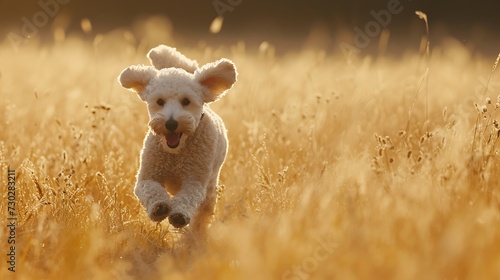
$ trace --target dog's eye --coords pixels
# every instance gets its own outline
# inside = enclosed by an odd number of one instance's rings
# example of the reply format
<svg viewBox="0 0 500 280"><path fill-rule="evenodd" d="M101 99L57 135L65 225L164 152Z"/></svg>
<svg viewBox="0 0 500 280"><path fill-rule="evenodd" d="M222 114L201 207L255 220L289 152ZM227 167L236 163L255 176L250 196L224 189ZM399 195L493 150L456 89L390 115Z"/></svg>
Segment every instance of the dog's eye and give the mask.
<svg viewBox="0 0 500 280"><path fill-rule="evenodd" d="M157 104L160 106L162 106L166 103L165 102L164 100L160 98L160 99L157 100Z"/></svg>
<svg viewBox="0 0 500 280"><path fill-rule="evenodd" d="M181 102L182 105L185 106L189 105L190 104L190 100L188 98L184 98Z"/></svg>

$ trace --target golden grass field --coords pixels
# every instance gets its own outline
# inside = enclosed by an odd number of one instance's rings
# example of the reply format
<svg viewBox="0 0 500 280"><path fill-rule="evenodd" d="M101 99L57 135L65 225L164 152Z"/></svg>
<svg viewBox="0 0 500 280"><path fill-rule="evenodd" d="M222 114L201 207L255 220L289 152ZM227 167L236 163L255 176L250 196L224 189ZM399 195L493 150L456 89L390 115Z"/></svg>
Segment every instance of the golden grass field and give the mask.
<svg viewBox="0 0 500 280"><path fill-rule="evenodd" d="M166 222L157 224L149 220L133 193L140 152L148 121L146 108L136 95L120 87L116 79L123 68L135 64L147 64L146 53L154 44L147 41L136 42L129 33L117 31L94 40L78 36L69 36L50 45L38 45L35 39L15 54L7 40L0 47L0 150L2 191L0 245L2 253L0 279L500 279L500 157L494 120L499 118L495 105L500 91L498 70L491 72L496 58L471 53L452 39L433 47L429 60L424 55L410 52L397 59L387 57L347 59L340 53L305 50L275 56L272 48L253 49L242 43L217 46L178 44L173 46L202 64L223 57L232 59L238 67L239 79L235 87L212 107L225 121L231 148L222 171L220 196L207 244L193 248L182 242L183 232L174 229ZM16 273L8 271L7 169L16 169Z"/></svg>

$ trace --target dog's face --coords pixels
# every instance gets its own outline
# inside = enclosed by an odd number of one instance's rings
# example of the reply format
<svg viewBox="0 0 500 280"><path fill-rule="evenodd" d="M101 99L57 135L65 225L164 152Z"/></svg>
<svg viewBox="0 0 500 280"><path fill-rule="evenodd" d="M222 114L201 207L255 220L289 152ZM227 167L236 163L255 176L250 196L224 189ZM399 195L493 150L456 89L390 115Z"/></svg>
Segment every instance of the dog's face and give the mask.
<svg viewBox="0 0 500 280"><path fill-rule="evenodd" d="M201 86L183 73L178 69L171 68L161 70L155 78L146 89L145 102L147 103L150 119L149 126L154 133L162 138L161 142L164 148L170 152L178 152L185 144L185 140L194 133L202 117L204 101L201 93L203 90Z"/></svg>
<svg viewBox="0 0 500 280"><path fill-rule="evenodd" d="M218 100L236 81L236 70L234 65L230 60L222 59L216 62L207 64L191 73L183 69L174 67L159 69L149 66L132 66L125 69L119 77L119 81L125 88L135 91L143 101L147 103L150 118L149 127L154 134L159 137L163 147L167 152L178 153L185 145L187 139L194 134L202 117L204 104Z"/></svg>

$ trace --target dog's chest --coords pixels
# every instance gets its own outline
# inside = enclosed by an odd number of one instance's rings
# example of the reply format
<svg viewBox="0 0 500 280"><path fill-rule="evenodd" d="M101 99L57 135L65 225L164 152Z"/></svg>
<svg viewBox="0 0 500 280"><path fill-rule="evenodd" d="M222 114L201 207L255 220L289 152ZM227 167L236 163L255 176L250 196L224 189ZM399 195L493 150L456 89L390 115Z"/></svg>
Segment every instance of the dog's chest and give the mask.
<svg viewBox="0 0 500 280"><path fill-rule="evenodd" d="M159 154L158 167L161 171L161 173L168 177L180 177L181 173L184 173L190 169L191 169L192 161L190 158L185 156L184 153L177 154L173 154L166 152L161 149L158 149L157 152Z"/></svg>
<svg viewBox="0 0 500 280"><path fill-rule="evenodd" d="M180 155L176 154L170 154L163 151L158 151L160 155L157 162L158 176L171 195L175 195L180 189L183 181L187 178L186 174L192 173L190 171L193 167L189 159Z"/></svg>

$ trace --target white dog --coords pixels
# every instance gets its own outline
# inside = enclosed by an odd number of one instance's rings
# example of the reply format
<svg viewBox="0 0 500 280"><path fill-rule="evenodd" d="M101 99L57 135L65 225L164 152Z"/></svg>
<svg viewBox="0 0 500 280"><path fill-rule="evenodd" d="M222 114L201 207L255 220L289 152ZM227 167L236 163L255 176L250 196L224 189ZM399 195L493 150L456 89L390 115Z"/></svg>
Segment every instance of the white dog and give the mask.
<svg viewBox="0 0 500 280"><path fill-rule="evenodd" d="M150 119L149 128L141 154L140 167L134 192L152 220L161 221L167 217L174 227L181 228L191 223L193 230L207 228L216 204L216 191L220 169L225 159L228 147L226 129L221 118L209 108L208 104L217 100L225 94L236 81L237 73L234 63L224 58L198 68L197 62L189 59L171 47L160 45L149 52L148 57L154 66L132 66L125 69L118 78L122 86L137 93L142 100L147 103Z"/></svg>

